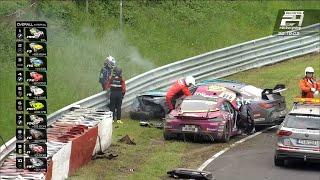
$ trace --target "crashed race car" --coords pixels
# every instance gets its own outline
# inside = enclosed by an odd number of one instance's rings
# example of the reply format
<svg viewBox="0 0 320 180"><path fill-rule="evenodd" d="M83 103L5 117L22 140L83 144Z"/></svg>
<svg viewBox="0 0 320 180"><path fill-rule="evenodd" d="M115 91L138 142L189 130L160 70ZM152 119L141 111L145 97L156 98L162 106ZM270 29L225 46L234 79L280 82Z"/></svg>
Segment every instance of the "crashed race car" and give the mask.
<svg viewBox="0 0 320 180"><path fill-rule="evenodd" d="M205 80L199 83L196 87L193 87L189 90L195 95L204 95L196 89L205 86L210 86L210 90L216 92L216 95L228 99L237 109L242 105L240 104L249 103L252 110L252 112L256 127L257 126L266 125L270 125L280 124L283 120L287 112L286 109L285 97L281 96L281 92L285 90L285 86L280 84L275 86L273 89L261 89L254 86L235 81L227 80L213 79L215 80ZM160 119L165 117L165 112L168 112L165 100L166 92L165 90L153 90L141 94L136 97L132 104L130 112L130 118L140 120L156 119ZM235 94L235 98L232 103L229 99L234 97L229 95L231 93L223 93L231 91ZM178 102L182 100L181 99L176 101Z"/></svg>
<svg viewBox="0 0 320 180"><path fill-rule="evenodd" d="M201 93L208 92L209 96L195 95L189 96L182 100L181 104L178 104L175 109L171 111L165 119L164 130L164 138L167 140L174 138L179 135L186 136L202 135L208 137L213 141L217 140L221 142L229 142L230 137L238 134L238 130L236 124L237 118L239 113L234 106L227 99L214 95L210 94L210 91L201 91Z"/></svg>

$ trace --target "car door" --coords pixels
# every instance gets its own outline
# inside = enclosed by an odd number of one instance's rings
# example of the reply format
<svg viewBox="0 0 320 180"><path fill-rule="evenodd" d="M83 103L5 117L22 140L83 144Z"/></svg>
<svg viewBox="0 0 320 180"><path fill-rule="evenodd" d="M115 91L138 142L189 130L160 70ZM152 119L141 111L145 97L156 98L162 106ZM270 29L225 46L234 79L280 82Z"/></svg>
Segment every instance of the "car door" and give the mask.
<svg viewBox="0 0 320 180"><path fill-rule="evenodd" d="M229 127L233 127L232 130L232 131L236 131L237 130L236 125L237 112L235 110L231 104L232 103L226 102L227 104L227 106L231 115L230 121L230 125L232 125Z"/></svg>
<svg viewBox="0 0 320 180"><path fill-rule="evenodd" d="M223 109L227 114L226 120L227 119L228 121L227 122L229 126L229 127L233 127L232 120L232 113L231 113L229 105L229 104L231 104L226 101L225 100L222 104L221 109L222 107L222 111Z"/></svg>

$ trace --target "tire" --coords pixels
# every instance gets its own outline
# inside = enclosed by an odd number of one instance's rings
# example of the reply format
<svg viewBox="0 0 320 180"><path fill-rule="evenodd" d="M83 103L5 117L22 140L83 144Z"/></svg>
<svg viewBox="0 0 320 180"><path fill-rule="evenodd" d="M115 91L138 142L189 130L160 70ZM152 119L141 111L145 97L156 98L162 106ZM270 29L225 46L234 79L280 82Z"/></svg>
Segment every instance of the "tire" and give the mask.
<svg viewBox="0 0 320 180"><path fill-rule="evenodd" d="M230 138L230 130L227 124L226 124L224 128L223 134L222 138L218 141L225 143L229 142Z"/></svg>
<svg viewBox="0 0 320 180"><path fill-rule="evenodd" d="M152 119L152 113L144 111L140 111L138 112L130 112L130 117L131 119L140 120L148 120Z"/></svg>
<svg viewBox="0 0 320 180"><path fill-rule="evenodd" d="M173 139L173 135L169 133L164 132L163 135L163 136L165 140L169 140Z"/></svg>
<svg viewBox="0 0 320 180"><path fill-rule="evenodd" d="M285 164L285 160L284 159L280 159L275 156L274 157L274 165L279 167L283 167Z"/></svg>

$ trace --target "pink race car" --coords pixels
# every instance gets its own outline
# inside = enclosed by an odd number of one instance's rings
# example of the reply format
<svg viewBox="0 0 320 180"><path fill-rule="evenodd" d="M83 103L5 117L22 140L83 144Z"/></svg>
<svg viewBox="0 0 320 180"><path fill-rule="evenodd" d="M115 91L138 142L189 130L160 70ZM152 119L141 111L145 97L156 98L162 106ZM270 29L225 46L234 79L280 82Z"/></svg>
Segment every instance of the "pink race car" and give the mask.
<svg viewBox="0 0 320 180"><path fill-rule="evenodd" d="M234 92L223 87L214 85L204 85L198 87L192 96L186 97L180 103L176 102L176 108L170 112L165 119L164 132L164 138L167 140L174 138L180 135L185 136L197 136L197 135L209 137L213 141L217 140L223 142L228 142L231 137L238 134L238 130L236 125L236 121L239 113L237 108L236 95Z"/></svg>

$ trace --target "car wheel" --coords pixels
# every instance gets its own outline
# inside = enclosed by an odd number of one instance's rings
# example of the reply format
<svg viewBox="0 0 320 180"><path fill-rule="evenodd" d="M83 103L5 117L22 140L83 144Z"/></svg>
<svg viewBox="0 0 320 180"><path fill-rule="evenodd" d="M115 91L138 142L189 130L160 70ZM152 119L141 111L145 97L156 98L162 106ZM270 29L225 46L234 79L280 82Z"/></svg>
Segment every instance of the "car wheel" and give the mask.
<svg viewBox="0 0 320 180"><path fill-rule="evenodd" d="M163 135L165 140L169 140L173 139L173 135L170 133L168 133L164 132Z"/></svg>
<svg viewBox="0 0 320 180"><path fill-rule="evenodd" d="M144 111L140 111L138 112L130 112L130 117L131 119L140 120L148 120L152 119L152 113Z"/></svg>
<svg viewBox="0 0 320 180"><path fill-rule="evenodd" d="M274 157L274 162L275 166L280 166L280 167L284 166L285 162L285 160L284 159L280 159L275 156Z"/></svg>
<svg viewBox="0 0 320 180"><path fill-rule="evenodd" d="M224 127L223 135L221 139L220 140L220 141L225 143L229 141L230 139L230 130L228 126L228 125L227 123Z"/></svg>

